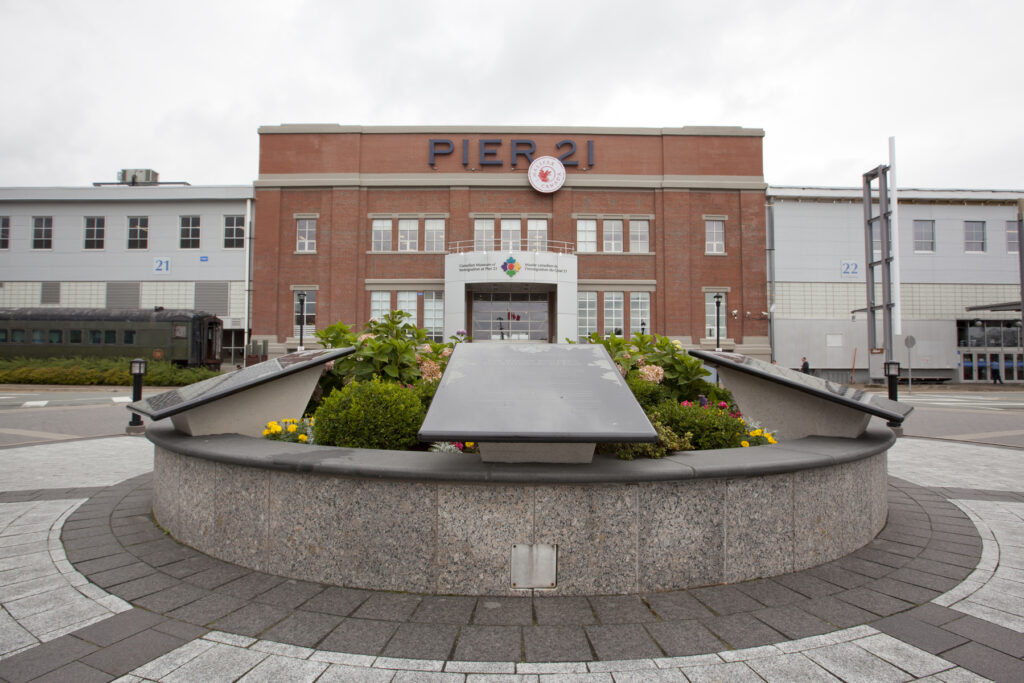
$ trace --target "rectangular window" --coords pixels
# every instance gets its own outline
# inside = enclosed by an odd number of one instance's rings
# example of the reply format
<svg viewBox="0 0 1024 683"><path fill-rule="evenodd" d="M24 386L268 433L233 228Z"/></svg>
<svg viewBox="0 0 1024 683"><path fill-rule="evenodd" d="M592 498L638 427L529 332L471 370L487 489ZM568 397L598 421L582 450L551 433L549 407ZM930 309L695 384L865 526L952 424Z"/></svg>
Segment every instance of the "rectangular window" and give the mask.
<svg viewBox="0 0 1024 683"><path fill-rule="evenodd" d="M597 331L597 292L585 292L578 292L578 340L582 342L586 340L590 334Z"/></svg>
<svg viewBox="0 0 1024 683"><path fill-rule="evenodd" d="M57 330L52 329L48 331L48 343L55 344L59 344L63 343L63 337L62 330L56 329Z"/></svg>
<svg viewBox="0 0 1024 683"><path fill-rule="evenodd" d="M965 252L986 252L986 246L985 221L964 221L964 246Z"/></svg>
<svg viewBox="0 0 1024 683"><path fill-rule="evenodd" d="M726 327L727 309L727 295L723 292L706 292L705 295L706 324L707 338L712 339L725 339L727 335ZM720 296L720 302L717 306L715 296ZM716 336L716 321L718 326L718 332Z"/></svg>
<svg viewBox="0 0 1024 683"><path fill-rule="evenodd" d="M623 221L617 220L605 220L603 223L604 229L603 252L623 252Z"/></svg>
<svg viewBox="0 0 1024 683"><path fill-rule="evenodd" d="M69 330L69 343L76 344L81 344L83 339L82 334L82 330L74 329Z"/></svg>
<svg viewBox="0 0 1024 683"><path fill-rule="evenodd" d="M371 225L372 251L392 251L392 223L391 219L379 219L373 219Z"/></svg>
<svg viewBox="0 0 1024 683"><path fill-rule="evenodd" d="M624 333L624 297L623 292L604 292L604 337L614 334L621 337Z"/></svg>
<svg viewBox="0 0 1024 683"><path fill-rule="evenodd" d="M1007 253L1018 253L1020 248L1020 240L1019 225L1018 221L1015 220L1006 222L1007 248Z"/></svg>
<svg viewBox="0 0 1024 683"><path fill-rule="evenodd" d="M296 220L296 233L297 237L296 248L296 253L316 253L317 225L317 218L301 218Z"/></svg>
<svg viewBox="0 0 1024 683"><path fill-rule="evenodd" d="M411 317L404 321L418 327L417 292L413 291L397 291L397 309L408 313Z"/></svg>
<svg viewBox="0 0 1024 683"><path fill-rule="evenodd" d="M445 251L445 220L442 218L428 218L424 220L424 250L430 252L441 252Z"/></svg>
<svg viewBox="0 0 1024 683"><path fill-rule="evenodd" d="M105 227L105 217L85 217L84 249L104 249Z"/></svg>
<svg viewBox="0 0 1024 683"><path fill-rule="evenodd" d="M137 216L128 218L128 234L127 247L129 250L136 249L148 249L148 216Z"/></svg>
<svg viewBox="0 0 1024 683"><path fill-rule="evenodd" d="M935 251L935 229L934 220L913 220L914 242L914 252L930 253Z"/></svg>
<svg viewBox="0 0 1024 683"><path fill-rule="evenodd" d="M398 236L399 240L398 251L418 251L418 219L398 219Z"/></svg>
<svg viewBox="0 0 1024 683"><path fill-rule="evenodd" d="M528 242L527 247L529 251L536 252L547 251L547 219L527 219L527 238Z"/></svg>
<svg viewBox="0 0 1024 683"><path fill-rule="evenodd" d="M370 318L378 321L382 320L391 310L391 291L372 291L370 305Z"/></svg>
<svg viewBox="0 0 1024 683"><path fill-rule="evenodd" d="M630 240L630 252L635 253L648 253L650 250L650 229L648 220L631 220L629 224Z"/></svg>
<svg viewBox="0 0 1024 683"><path fill-rule="evenodd" d="M0 343L7 343L8 339L8 332L6 328L0 328Z"/></svg>
<svg viewBox="0 0 1024 683"><path fill-rule="evenodd" d="M494 218L476 218L474 222L474 251L492 251L494 238Z"/></svg>
<svg viewBox="0 0 1024 683"><path fill-rule="evenodd" d="M200 216L180 216L180 243L179 245L181 249L196 249L200 248Z"/></svg>
<svg viewBox="0 0 1024 683"><path fill-rule="evenodd" d="M103 335L103 344L117 344L117 337L116 330L104 330Z"/></svg>
<svg viewBox="0 0 1024 683"><path fill-rule="evenodd" d="M32 249L52 249L52 217L48 216L38 216L33 218L33 238Z"/></svg>
<svg viewBox="0 0 1024 683"><path fill-rule="evenodd" d="M130 345L135 344L135 340L136 334L135 330L127 330L123 330L123 344Z"/></svg>
<svg viewBox="0 0 1024 683"><path fill-rule="evenodd" d="M300 327L302 327L303 336L313 340L312 334L315 329L316 323L316 300L317 290L297 290L293 292L294 302L294 314L295 336L298 336ZM299 297L300 293L305 295L304 300Z"/></svg>
<svg viewBox="0 0 1024 683"><path fill-rule="evenodd" d="M2 216L0 219L0 249L9 249L10 231L10 220L9 216Z"/></svg>
<svg viewBox="0 0 1024 683"><path fill-rule="evenodd" d="M502 218L500 223L501 229L501 250L505 251L520 250L521 232L521 220L518 218Z"/></svg>
<svg viewBox="0 0 1024 683"><path fill-rule="evenodd" d="M237 215L233 216L225 216L224 225L224 249L239 249L244 248L244 216Z"/></svg>
<svg viewBox="0 0 1024 683"><path fill-rule="evenodd" d="M650 334L650 292L630 292L630 336L637 333Z"/></svg>
<svg viewBox="0 0 1024 683"><path fill-rule="evenodd" d="M22 329L11 329L11 343L25 343L25 331Z"/></svg>
<svg viewBox="0 0 1024 683"><path fill-rule="evenodd" d="M725 237L724 232L725 222L722 220L705 220L705 231L706 239L705 254L725 254Z"/></svg>
<svg viewBox="0 0 1024 683"><path fill-rule="evenodd" d="M41 344L45 342L45 333L43 329L32 330L32 344Z"/></svg>
<svg viewBox="0 0 1024 683"><path fill-rule="evenodd" d="M444 340L443 329L443 319L444 315L443 298L443 291L431 290L424 292L423 300L424 312L424 321L423 326L426 331L430 340L434 342L441 342Z"/></svg>
<svg viewBox="0 0 1024 683"><path fill-rule="evenodd" d="M577 219L577 242L576 249L578 253L593 253L597 251L597 223L596 219Z"/></svg>
<svg viewBox="0 0 1024 683"><path fill-rule="evenodd" d="M102 332L99 330L89 330L89 344L102 344Z"/></svg>

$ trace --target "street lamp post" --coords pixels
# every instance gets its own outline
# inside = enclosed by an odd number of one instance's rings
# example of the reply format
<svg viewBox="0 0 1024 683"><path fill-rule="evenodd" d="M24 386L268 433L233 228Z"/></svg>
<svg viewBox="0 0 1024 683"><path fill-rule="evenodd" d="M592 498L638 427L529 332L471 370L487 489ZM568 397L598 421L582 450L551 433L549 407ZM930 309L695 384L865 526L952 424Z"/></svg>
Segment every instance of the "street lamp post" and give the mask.
<svg viewBox="0 0 1024 683"><path fill-rule="evenodd" d="M137 358L130 361L130 374L132 377L132 402L140 401L142 397L142 391L143 377L146 373L147 361L141 358ZM140 434L145 432L145 427L139 414L132 412L130 420L126 429L126 433L131 434Z"/></svg>
<svg viewBox="0 0 1024 683"><path fill-rule="evenodd" d="M298 351L304 351L304 329L305 311L306 293L303 291L299 291L297 295L300 307L299 320L300 333Z"/></svg>
<svg viewBox="0 0 1024 683"><path fill-rule="evenodd" d="M713 298L715 303L716 311L716 327L715 331L716 335L715 351L721 351L720 336L720 317L721 305L723 297L721 293L716 293Z"/></svg>

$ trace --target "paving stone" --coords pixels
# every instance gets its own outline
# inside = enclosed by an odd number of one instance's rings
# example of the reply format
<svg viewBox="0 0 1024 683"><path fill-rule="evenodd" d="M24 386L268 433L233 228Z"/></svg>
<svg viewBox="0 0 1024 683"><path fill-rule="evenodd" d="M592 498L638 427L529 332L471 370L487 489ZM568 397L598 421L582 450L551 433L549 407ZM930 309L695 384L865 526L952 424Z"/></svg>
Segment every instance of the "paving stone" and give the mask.
<svg viewBox="0 0 1024 683"><path fill-rule="evenodd" d="M514 662L521 661L523 656L523 642L522 627L516 626L465 625L460 628L453 659L462 661L483 662Z"/></svg>
<svg viewBox="0 0 1024 683"><path fill-rule="evenodd" d="M410 621L425 623L469 624L477 603L477 598L468 596L428 596L423 597L416 610L410 618Z"/></svg>
<svg viewBox="0 0 1024 683"><path fill-rule="evenodd" d="M185 641L157 631L150 629L131 636L81 658L82 663L115 676L120 676L183 645Z"/></svg>
<svg viewBox="0 0 1024 683"><path fill-rule="evenodd" d="M256 596L265 592L286 581L285 578L259 572L251 572L246 575L218 587L218 592L225 593L247 600L252 599Z"/></svg>
<svg viewBox="0 0 1024 683"><path fill-rule="evenodd" d="M104 588L108 588L117 584L124 583L156 573L156 570L149 565L141 562L136 561L132 564L125 565L115 568L90 574L88 578L93 583Z"/></svg>
<svg viewBox="0 0 1024 683"><path fill-rule="evenodd" d="M726 615L751 611L762 608L763 605L733 586L728 585L694 589L689 592L716 615Z"/></svg>
<svg viewBox="0 0 1024 683"><path fill-rule="evenodd" d="M214 589L248 574L251 570L237 566L223 563L219 566L213 567L191 574L183 579L187 582L202 588L210 589Z"/></svg>
<svg viewBox="0 0 1024 683"><path fill-rule="evenodd" d="M846 589L856 588L863 585L869 581L870 577L847 570L835 563L829 563L806 570L809 574L817 577Z"/></svg>
<svg viewBox="0 0 1024 683"><path fill-rule="evenodd" d="M541 625L576 625L596 623L596 618L590 603L585 596L541 596L533 598L533 606L537 622Z"/></svg>
<svg viewBox="0 0 1024 683"><path fill-rule="evenodd" d="M911 569L956 580L963 580L973 572L974 566L968 567L922 558L916 558L905 565L906 569Z"/></svg>
<svg viewBox="0 0 1024 683"><path fill-rule="evenodd" d="M76 563L119 554L123 552L125 548L116 542L102 545L92 545L88 547L72 550L65 550L66 556L69 562Z"/></svg>
<svg viewBox="0 0 1024 683"><path fill-rule="evenodd" d="M75 565L76 570L87 576L100 572L132 564L137 563L138 559L132 554L126 552L123 552L97 559L80 562Z"/></svg>
<svg viewBox="0 0 1024 683"><path fill-rule="evenodd" d="M840 628L846 628L871 622L877 616L872 613L855 606L847 602L839 600L832 596L827 596L800 603L796 606L828 623Z"/></svg>
<svg viewBox="0 0 1024 683"><path fill-rule="evenodd" d="M288 579L279 584L252 598L256 601L290 609L294 609L324 590L325 586L321 584Z"/></svg>
<svg viewBox="0 0 1024 683"><path fill-rule="evenodd" d="M325 672L317 679L317 683L391 683L395 675L395 671L384 669L377 669L341 664L331 664Z"/></svg>
<svg viewBox="0 0 1024 683"><path fill-rule="evenodd" d="M97 646L72 636L66 635L0 660L0 679L14 683L28 681L60 668L97 650Z"/></svg>
<svg viewBox="0 0 1024 683"><path fill-rule="evenodd" d="M971 671L994 681L1018 682L1024 680L1024 664L1021 660L975 642L969 642L941 654L943 658Z"/></svg>
<svg viewBox="0 0 1024 683"><path fill-rule="evenodd" d="M362 619L387 620L404 622L411 616L423 599L417 595L380 592L371 594L353 614L352 616Z"/></svg>
<svg viewBox="0 0 1024 683"><path fill-rule="evenodd" d="M853 683L860 681L867 683L899 683L914 678L904 671L852 643L842 643L808 650L802 653L810 659L842 680Z"/></svg>
<svg viewBox="0 0 1024 683"><path fill-rule="evenodd" d="M289 657L271 655L265 659L243 677L239 679L239 683L276 683L284 680L290 683L301 683L324 680L318 677L331 665L325 662L320 662L297 659Z"/></svg>
<svg viewBox="0 0 1024 683"><path fill-rule="evenodd" d="M490 625L510 625L529 626L534 624L533 607L533 599L525 597L479 597L473 617L473 624Z"/></svg>
<svg viewBox="0 0 1024 683"><path fill-rule="evenodd" d="M641 596L660 620L685 620L710 618L715 615L702 603L694 597L687 591L673 591L664 593L651 593Z"/></svg>
<svg viewBox="0 0 1024 683"><path fill-rule="evenodd" d="M918 557L922 559L933 560L947 564L950 564L973 570L977 566L980 555L964 555L928 548L921 552Z"/></svg>
<svg viewBox="0 0 1024 683"><path fill-rule="evenodd" d="M165 683L192 683L196 681L233 681L251 670L270 655L261 652L220 644L214 645L160 679Z"/></svg>
<svg viewBox="0 0 1024 683"><path fill-rule="evenodd" d="M887 565L874 562L861 558L852 556L848 556L836 561L840 567L849 571L876 579L885 576L891 572L893 568Z"/></svg>
<svg viewBox="0 0 1024 683"><path fill-rule="evenodd" d="M928 602L939 596L940 592L900 581L889 577L885 577L867 584L864 588L910 603L920 605Z"/></svg>
<svg viewBox="0 0 1024 683"><path fill-rule="evenodd" d="M810 598L821 598L840 592L843 588L835 584L805 572L799 572L774 577L773 580L787 588Z"/></svg>
<svg viewBox="0 0 1024 683"><path fill-rule="evenodd" d="M404 623L400 625L383 650L382 656L389 657L413 659L442 660L449 659L459 630L458 626L445 624L424 624Z"/></svg>
<svg viewBox="0 0 1024 683"><path fill-rule="evenodd" d="M103 683L113 680L114 676L110 674L88 666L78 661L74 661L41 677L33 679L33 683Z"/></svg>
<svg viewBox="0 0 1024 683"><path fill-rule="evenodd" d="M945 656L943 652L966 643L968 639L951 632L916 619L906 614L898 614L873 622L871 625L878 630L913 646L933 654Z"/></svg>
<svg viewBox="0 0 1024 683"><path fill-rule="evenodd" d="M219 630L253 637L258 635L289 616L293 612L284 608L253 602L249 602L239 609L211 623L210 627Z"/></svg>
<svg viewBox="0 0 1024 683"><path fill-rule="evenodd" d="M945 607L932 603L925 603L905 613L906 615L918 620L932 625L939 626L955 620L964 616L962 612Z"/></svg>
<svg viewBox="0 0 1024 683"><path fill-rule="evenodd" d="M968 615L944 624L942 628L970 639L981 644L1018 658L1024 657L1024 634L1008 628Z"/></svg>
<svg viewBox="0 0 1024 683"><path fill-rule="evenodd" d="M591 605L600 623L607 624L638 623L657 621L657 618L638 595L624 595L622 596L593 596L588 598Z"/></svg>
<svg viewBox="0 0 1024 683"><path fill-rule="evenodd" d="M617 660L664 656L664 653L644 627L640 624L610 624L606 625L590 625L583 627L599 660Z"/></svg>
<svg viewBox="0 0 1024 683"><path fill-rule="evenodd" d="M645 624L645 628L666 655L672 657L712 653L725 649L726 645L697 620L687 620L683 621L668 621Z"/></svg>
<svg viewBox="0 0 1024 683"><path fill-rule="evenodd" d="M110 645L127 637L155 626L165 621L165 618L148 611L135 608L112 616L97 623L75 631L73 636L102 647Z"/></svg>
<svg viewBox="0 0 1024 683"><path fill-rule="evenodd" d="M141 597L150 595L180 585L177 580L160 572L154 572L137 579L107 587L109 592L129 601L134 601Z"/></svg>
<svg viewBox="0 0 1024 683"><path fill-rule="evenodd" d="M894 665L915 677L922 678L950 670L953 665L948 661L907 644L883 633L878 633L869 637L857 639L855 645Z"/></svg>
<svg viewBox="0 0 1024 683"><path fill-rule="evenodd" d="M767 608L756 611L752 613L756 618L790 639L795 639L818 635L836 630L836 627L805 611L794 605Z"/></svg>
<svg viewBox="0 0 1024 683"><path fill-rule="evenodd" d="M523 638L526 662L581 662L594 660L594 656L589 642L582 626L574 625L541 625L523 627Z"/></svg>
<svg viewBox="0 0 1024 683"><path fill-rule="evenodd" d="M885 565L894 568L902 566L913 560L903 555L899 555L882 550L866 547L855 552L853 556L872 562Z"/></svg>
<svg viewBox="0 0 1024 683"><path fill-rule="evenodd" d="M166 612L167 616L183 621L197 625L205 626L243 607L247 602L226 594L212 593L204 596L179 608Z"/></svg>
<svg viewBox="0 0 1024 683"><path fill-rule="evenodd" d="M760 579L736 584L735 588L765 606L770 607L789 605L803 600L805 596L771 579Z"/></svg>
<svg viewBox="0 0 1024 683"><path fill-rule="evenodd" d="M190 641L202 637L208 633L209 629L191 624L172 619L166 619L153 627L154 630L182 639L184 641Z"/></svg>
<svg viewBox="0 0 1024 683"><path fill-rule="evenodd" d="M330 614L316 612L296 611L265 632L262 637L266 639L306 647L314 647L340 624L343 617Z"/></svg>
<svg viewBox="0 0 1024 683"><path fill-rule="evenodd" d="M750 648L786 640L785 636L748 613L738 613L736 614L720 616L703 622L704 626L733 649Z"/></svg>
<svg viewBox="0 0 1024 683"><path fill-rule="evenodd" d="M138 599L133 599L132 602L138 606L159 613L166 613L195 601L209 594L209 592L194 586L179 582L165 589L148 594Z"/></svg>
<svg viewBox="0 0 1024 683"><path fill-rule="evenodd" d="M839 593L834 597L879 616L888 616L912 608L915 604L866 588L858 588Z"/></svg>
<svg viewBox="0 0 1024 683"><path fill-rule="evenodd" d="M905 567L893 571L888 577L915 585L943 592L950 590L960 583L961 581Z"/></svg>
<svg viewBox="0 0 1024 683"><path fill-rule="evenodd" d="M808 681L823 682L840 680L802 653L797 653L777 656L758 658L730 665L734 667L740 664L744 665L755 672L759 680L786 682L795 681ZM728 672L728 677L712 679L723 681L744 680L752 680L741 674L737 676L738 671L734 669ZM692 681L709 679L691 677L690 672L687 668L684 672Z"/></svg>
<svg viewBox="0 0 1024 683"><path fill-rule="evenodd" d="M320 643L319 648L323 650L357 654L378 655L398 628L398 622L351 618L346 618Z"/></svg>
<svg viewBox="0 0 1024 683"><path fill-rule="evenodd" d="M321 612L343 616L349 616L364 602L369 598L372 592L370 591L339 587L330 586L301 605L303 610ZM475 603L474 598L467 598L471 601Z"/></svg>
<svg viewBox="0 0 1024 683"><path fill-rule="evenodd" d="M769 673L764 679L756 673L744 662L737 662L681 668L682 672L691 683L762 683L766 680L773 681L817 680L815 678L804 673L804 669L794 672L792 666L786 667L781 666L788 660L778 660L776 667L782 668L779 678ZM812 663L804 657L802 663Z"/></svg>

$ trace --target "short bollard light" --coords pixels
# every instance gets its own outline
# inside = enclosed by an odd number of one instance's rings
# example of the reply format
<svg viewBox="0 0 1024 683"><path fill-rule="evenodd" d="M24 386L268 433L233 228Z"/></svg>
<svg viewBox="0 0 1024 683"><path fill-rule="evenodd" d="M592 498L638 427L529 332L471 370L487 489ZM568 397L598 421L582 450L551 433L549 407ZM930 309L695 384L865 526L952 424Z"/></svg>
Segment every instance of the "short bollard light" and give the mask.
<svg viewBox="0 0 1024 683"><path fill-rule="evenodd" d="M140 401L142 397L142 391L143 377L146 373L147 363L145 359L137 358L130 361L130 373L132 377L132 402ZM145 428L141 416L137 413L132 412L130 420L125 433L132 434L140 434L145 432Z"/></svg>
<svg viewBox="0 0 1024 683"><path fill-rule="evenodd" d="M891 360L883 362L883 368L884 374L887 379L888 387L888 398L893 401L898 401L898 383L901 367L899 361ZM891 422L889 426L893 426Z"/></svg>

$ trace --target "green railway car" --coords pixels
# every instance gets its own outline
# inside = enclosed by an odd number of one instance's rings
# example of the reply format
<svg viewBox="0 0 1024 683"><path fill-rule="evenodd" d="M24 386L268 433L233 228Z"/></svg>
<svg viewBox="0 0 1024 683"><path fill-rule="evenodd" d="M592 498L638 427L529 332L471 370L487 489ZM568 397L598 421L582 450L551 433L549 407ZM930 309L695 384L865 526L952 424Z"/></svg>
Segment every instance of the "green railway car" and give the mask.
<svg viewBox="0 0 1024 683"><path fill-rule="evenodd" d="M8 357L62 357L74 356L137 357L168 360L178 366L203 366L218 370L222 361L221 344L223 323L217 316L208 313L184 309L166 310L159 307L151 310L84 309L64 308L16 308L0 309L0 355Z"/></svg>

